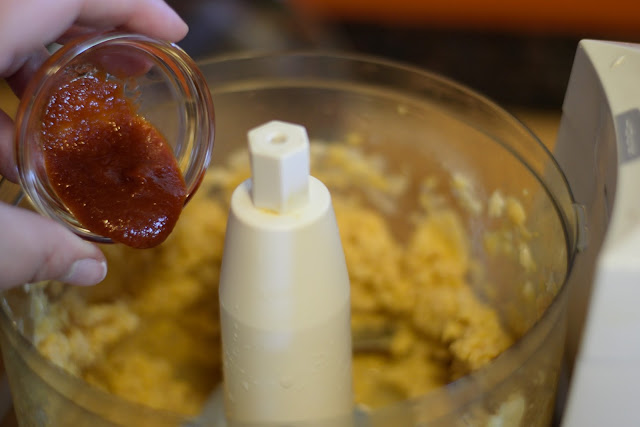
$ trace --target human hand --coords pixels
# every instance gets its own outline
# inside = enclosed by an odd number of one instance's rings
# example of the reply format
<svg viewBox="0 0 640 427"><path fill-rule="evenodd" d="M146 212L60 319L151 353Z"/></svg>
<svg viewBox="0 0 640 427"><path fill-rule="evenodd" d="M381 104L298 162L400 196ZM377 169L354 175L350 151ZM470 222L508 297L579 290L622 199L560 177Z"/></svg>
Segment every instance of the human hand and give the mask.
<svg viewBox="0 0 640 427"><path fill-rule="evenodd" d="M27 82L48 55L44 45L57 41L62 43L74 35L117 28L139 33L173 42L178 41L186 35L188 28L178 15L161 0L57 0L0 0L0 78L5 78L16 94L20 96ZM30 211L0 203L0 289L43 280L59 280L78 285L91 285L99 282L104 278L107 269L104 256L97 246L85 241L54 221L40 216ZM0 110L0 174L10 181L17 182L18 176L13 146L14 123L7 114Z"/></svg>

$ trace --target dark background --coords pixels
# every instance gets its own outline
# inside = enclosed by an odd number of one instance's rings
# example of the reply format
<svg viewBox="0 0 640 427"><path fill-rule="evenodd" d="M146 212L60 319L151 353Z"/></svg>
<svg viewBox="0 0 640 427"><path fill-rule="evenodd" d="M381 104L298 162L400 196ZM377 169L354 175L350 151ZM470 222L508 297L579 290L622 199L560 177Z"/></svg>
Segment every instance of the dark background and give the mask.
<svg viewBox="0 0 640 427"><path fill-rule="evenodd" d="M218 54L240 51L274 51L316 48L366 53L417 65L456 80L488 96L503 105L548 110L560 110L576 48L580 39L593 38L633 41L640 40L633 32L628 31L613 35L586 27L564 31L561 24L547 31L530 27L522 31L511 29L507 30L489 27L470 29L462 25L435 25L428 23L373 22L366 19L302 15L286 1L268 0L172 0L168 1L190 26L190 34L179 44L196 59ZM638 30L640 33L640 16L638 16Z"/></svg>

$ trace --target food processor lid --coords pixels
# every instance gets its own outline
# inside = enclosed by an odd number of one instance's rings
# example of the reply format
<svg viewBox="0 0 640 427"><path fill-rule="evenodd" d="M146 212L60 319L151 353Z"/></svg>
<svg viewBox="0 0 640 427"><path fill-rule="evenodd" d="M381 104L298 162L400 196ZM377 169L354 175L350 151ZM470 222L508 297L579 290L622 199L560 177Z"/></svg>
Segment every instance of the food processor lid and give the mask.
<svg viewBox="0 0 640 427"><path fill-rule="evenodd" d="M588 240L587 246L576 258L570 279L568 355L573 363L573 372L563 424L567 427L591 425L635 425L638 421L636 397L640 391L640 340L636 336L640 326L640 311L637 307L640 295L640 195L637 184L640 180L640 45L590 40L583 40L578 47L563 107L563 114L554 153L567 178L575 199L586 219L582 230Z"/></svg>

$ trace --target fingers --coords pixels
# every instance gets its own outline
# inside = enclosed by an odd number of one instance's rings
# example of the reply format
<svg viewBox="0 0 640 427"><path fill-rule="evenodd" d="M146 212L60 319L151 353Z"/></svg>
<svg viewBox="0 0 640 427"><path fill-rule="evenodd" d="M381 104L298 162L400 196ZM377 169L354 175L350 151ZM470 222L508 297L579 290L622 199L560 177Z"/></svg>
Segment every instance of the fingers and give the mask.
<svg viewBox="0 0 640 427"><path fill-rule="evenodd" d="M77 285L92 285L102 281L106 274L106 262L102 253L96 246L83 240L53 221L26 210L0 203L0 273L0 289L4 289L22 284L46 280L58 280Z"/></svg>
<svg viewBox="0 0 640 427"><path fill-rule="evenodd" d="M65 0L65 2L82 3L82 8L75 21L81 25L98 28L112 27L125 28L131 31L145 34L157 38L175 42L181 40L186 34L188 30L186 23L162 0L112 0L108 2L101 0Z"/></svg>
<svg viewBox="0 0 640 427"><path fill-rule="evenodd" d="M16 167L13 146L13 123L11 119L7 114L0 110L0 175L1 175L13 182L18 182L18 172Z"/></svg>
<svg viewBox="0 0 640 427"><path fill-rule="evenodd" d="M49 55L43 45L54 41L80 35L96 29L121 28L146 34L150 36L171 41L178 41L184 37L188 29L184 22L163 0L60 0L56 1L44 0L24 0L20 1L0 1L0 77L5 77L16 94L20 97L29 79ZM13 125L6 115L0 111L0 174L15 182L17 177L13 152Z"/></svg>
<svg viewBox="0 0 640 427"><path fill-rule="evenodd" d="M17 183L19 178L15 160L14 143L14 124L12 120L4 111L0 110L0 174L11 181ZM20 97L24 90L29 79L40 65L45 61L48 56L47 50L42 47L30 55L19 70L6 80L9 85L15 94Z"/></svg>
<svg viewBox="0 0 640 427"><path fill-rule="evenodd" d="M16 96L21 97L29 81L33 75L39 68L49 57L48 51L42 46L23 58L21 67L14 72L11 76L6 78L7 82Z"/></svg>
<svg viewBox="0 0 640 427"><path fill-rule="evenodd" d="M63 45L71 41L76 38L89 35L97 33L95 28L74 24L69 28L60 36L54 41L57 43Z"/></svg>
<svg viewBox="0 0 640 427"><path fill-rule="evenodd" d="M170 41L178 41L185 36L188 28L182 19L162 0L60 0L56 1L44 0L24 0L20 1L0 1L0 77L11 75L23 65L26 56L35 50L56 40L75 24L100 29L121 28Z"/></svg>

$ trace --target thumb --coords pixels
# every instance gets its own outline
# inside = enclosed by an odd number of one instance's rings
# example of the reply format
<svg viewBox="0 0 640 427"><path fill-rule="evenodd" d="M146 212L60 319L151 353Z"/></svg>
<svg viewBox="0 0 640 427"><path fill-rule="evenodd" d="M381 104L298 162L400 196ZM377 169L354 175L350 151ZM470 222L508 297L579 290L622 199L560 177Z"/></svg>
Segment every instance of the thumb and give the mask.
<svg viewBox="0 0 640 427"><path fill-rule="evenodd" d="M0 203L0 290L26 283L48 280L60 280L70 284L81 285L93 285L103 280L107 270L104 256L97 246L82 239L52 220L45 218L27 210Z"/></svg>

